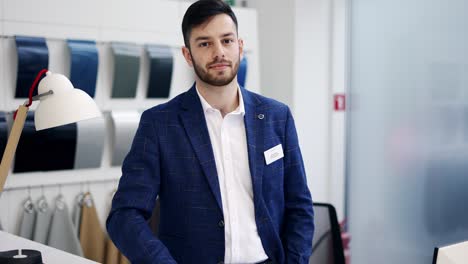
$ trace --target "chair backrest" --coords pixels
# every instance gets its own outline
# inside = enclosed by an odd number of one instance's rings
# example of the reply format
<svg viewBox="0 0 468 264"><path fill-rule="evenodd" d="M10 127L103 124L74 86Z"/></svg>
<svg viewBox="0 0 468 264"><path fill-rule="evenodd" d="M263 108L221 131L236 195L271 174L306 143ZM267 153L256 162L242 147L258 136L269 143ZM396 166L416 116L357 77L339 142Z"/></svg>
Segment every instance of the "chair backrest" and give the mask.
<svg viewBox="0 0 468 264"><path fill-rule="evenodd" d="M335 208L331 204L319 203L313 203L314 208L315 232L313 240L313 247L312 254L309 260L309 264L345 264L345 260L340 227L339 225Z"/></svg>
<svg viewBox="0 0 468 264"><path fill-rule="evenodd" d="M443 247L437 247L434 249L433 260L433 264L450 264L467 263L468 259L468 241L454 244Z"/></svg>

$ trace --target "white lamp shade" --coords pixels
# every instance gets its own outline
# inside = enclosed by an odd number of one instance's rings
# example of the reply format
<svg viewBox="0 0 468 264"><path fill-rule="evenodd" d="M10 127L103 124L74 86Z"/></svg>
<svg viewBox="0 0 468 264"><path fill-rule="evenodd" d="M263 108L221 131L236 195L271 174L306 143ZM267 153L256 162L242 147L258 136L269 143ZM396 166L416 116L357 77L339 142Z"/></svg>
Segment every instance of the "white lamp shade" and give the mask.
<svg viewBox="0 0 468 264"><path fill-rule="evenodd" d="M40 102L35 112L35 123L36 131L68 124L101 116L101 113L93 99L85 92L79 89L74 88L70 80L63 75L47 72L45 78L43 78L39 84L38 90L38 94L42 94L52 90L53 94L45 96L40 98Z"/></svg>

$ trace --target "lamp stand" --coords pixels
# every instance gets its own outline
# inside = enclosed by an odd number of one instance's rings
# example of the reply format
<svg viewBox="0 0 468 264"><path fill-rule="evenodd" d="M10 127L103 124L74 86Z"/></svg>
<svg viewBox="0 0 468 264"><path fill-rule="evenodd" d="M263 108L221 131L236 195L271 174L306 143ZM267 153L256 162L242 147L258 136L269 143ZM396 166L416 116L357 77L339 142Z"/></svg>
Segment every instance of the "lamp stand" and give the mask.
<svg viewBox="0 0 468 264"><path fill-rule="evenodd" d="M23 105L18 108L15 120L14 120L12 129L9 135L7 143L0 165L0 193L2 192L13 160L14 155L16 151L17 147L25 122L29 108Z"/></svg>

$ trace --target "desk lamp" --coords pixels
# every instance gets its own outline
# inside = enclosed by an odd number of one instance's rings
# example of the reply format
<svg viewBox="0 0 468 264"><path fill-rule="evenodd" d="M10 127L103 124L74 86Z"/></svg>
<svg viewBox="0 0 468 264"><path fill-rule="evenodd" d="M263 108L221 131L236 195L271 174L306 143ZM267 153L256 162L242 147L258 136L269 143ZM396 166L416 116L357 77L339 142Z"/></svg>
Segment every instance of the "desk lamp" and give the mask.
<svg viewBox="0 0 468 264"><path fill-rule="evenodd" d="M36 130L41 130L64 125L101 116L101 113L92 98L85 92L79 89L74 88L71 82L64 75L51 73L49 70L44 69L39 72L32 85L29 92L29 99L14 113L14 121L0 165L0 195L2 193L23 128L28 111L33 101L39 100L40 102L35 112L35 124ZM6 258L7 263L42 263L40 252L32 250L19 250L18 255L14 255L14 251L6 252L1 252L0 259ZM35 88L38 82L38 95L34 97L32 95ZM47 76L39 82L40 78L44 73ZM22 252L23 252L29 255L23 255Z"/></svg>
<svg viewBox="0 0 468 264"><path fill-rule="evenodd" d="M47 129L101 116L101 113L92 98L82 90L74 88L70 80L63 75L52 73L45 68L39 72L30 89L28 100L18 108L14 115L14 121L0 165L0 193L2 192L6 181L19 140L21 134L23 129L28 110L33 101L40 101L34 115L36 131ZM32 94L38 82L38 95L33 97ZM43 74L47 75L39 82Z"/></svg>

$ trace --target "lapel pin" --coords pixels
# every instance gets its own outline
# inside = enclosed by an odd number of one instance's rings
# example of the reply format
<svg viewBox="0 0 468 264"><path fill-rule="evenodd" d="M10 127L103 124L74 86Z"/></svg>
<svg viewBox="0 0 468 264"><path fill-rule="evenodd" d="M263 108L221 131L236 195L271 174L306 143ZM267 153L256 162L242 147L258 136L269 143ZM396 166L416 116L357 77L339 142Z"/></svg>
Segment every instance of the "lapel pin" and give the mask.
<svg viewBox="0 0 468 264"><path fill-rule="evenodd" d="M260 114L256 117L259 117L257 118L261 120L264 119L264 114Z"/></svg>

